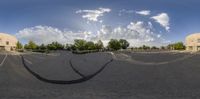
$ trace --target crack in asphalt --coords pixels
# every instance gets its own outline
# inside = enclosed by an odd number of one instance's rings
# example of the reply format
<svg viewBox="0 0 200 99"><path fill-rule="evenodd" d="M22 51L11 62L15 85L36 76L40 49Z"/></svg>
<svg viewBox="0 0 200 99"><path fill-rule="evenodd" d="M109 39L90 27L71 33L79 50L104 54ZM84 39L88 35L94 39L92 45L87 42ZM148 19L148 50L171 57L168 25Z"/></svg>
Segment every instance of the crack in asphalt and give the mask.
<svg viewBox="0 0 200 99"><path fill-rule="evenodd" d="M81 78L73 80L58 80L50 79L46 78L35 72L29 68L25 61L26 61L26 60L23 55L18 55L21 57L22 63L26 70L36 78L41 81L48 83L57 84L74 84L81 83L87 81L91 79L101 72L106 68L106 66L112 62L114 61L112 60L119 60L117 56L116 57L115 53L109 52L110 55L111 53L111 59L107 62L101 66L101 68L94 73L86 76L87 75L82 74L79 70L74 67L72 61L72 57L69 61L70 66L74 72L81 76ZM163 64L170 63L170 61L168 62L151 63L147 63L140 61L135 61L132 59L128 61L132 61L134 63L138 64L153 65L160 64L158 65ZM173 60L173 62L180 61L186 59L195 55L197 54L194 54L192 55L185 56L179 59ZM7 56L3 57L6 59L5 57Z"/></svg>
<svg viewBox="0 0 200 99"><path fill-rule="evenodd" d="M74 84L81 83L87 81L91 79L101 72L101 71L105 69L105 67L113 61L113 57L110 59L112 60L110 60L103 65L99 70L94 73L90 75L86 76L81 73L75 68L74 67L71 61L71 58L69 62L70 64L70 66L73 70L75 72L81 76L81 77L80 79L72 80L58 80L48 79L44 77L43 77L37 73L33 71L26 65L25 60L23 56L24 55L20 55L22 60L23 65L27 71L28 71L35 77L39 80L45 82L55 84Z"/></svg>
<svg viewBox="0 0 200 99"><path fill-rule="evenodd" d="M72 58L69 60L70 66L73 70L75 72L79 75L84 78L86 76L83 74L74 67L72 63Z"/></svg>

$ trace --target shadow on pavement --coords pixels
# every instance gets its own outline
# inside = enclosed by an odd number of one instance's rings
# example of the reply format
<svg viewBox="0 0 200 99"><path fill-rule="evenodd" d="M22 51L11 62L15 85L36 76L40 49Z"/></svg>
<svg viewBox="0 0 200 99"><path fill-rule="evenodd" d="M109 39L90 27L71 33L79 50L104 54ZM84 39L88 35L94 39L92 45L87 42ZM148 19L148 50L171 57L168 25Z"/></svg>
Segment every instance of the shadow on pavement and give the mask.
<svg viewBox="0 0 200 99"><path fill-rule="evenodd" d="M28 71L34 76L38 79L44 82L55 84L72 84L81 83L87 81L91 79L101 72L107 65L113 61L113 58L104 64L99 70L92 74L86 76L80 73L72 64L71 59L70 61L70 65L71 67L74 71L75 72L81 76L81 77L80 79L72 80L58 80L48 79L44 77L43 77L37 73L33 71L26 65L25 60L23 56L24 55L20 55L22 60L23 65L26 69Z"/></svg>

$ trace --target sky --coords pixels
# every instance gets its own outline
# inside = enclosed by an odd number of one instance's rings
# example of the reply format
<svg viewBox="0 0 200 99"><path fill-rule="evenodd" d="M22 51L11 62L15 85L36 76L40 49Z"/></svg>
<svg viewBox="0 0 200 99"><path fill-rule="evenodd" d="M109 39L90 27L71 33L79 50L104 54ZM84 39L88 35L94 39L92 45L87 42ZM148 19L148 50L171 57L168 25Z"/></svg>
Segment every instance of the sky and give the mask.
<svg viewBox="0 0 200 99"><path fill-rule="evenodd" d="M22 43L26 43L31 40L39 44L47 44L53 41L57 41L64 44L69 43L73 43L74 39L84 39L88 41L94 41L101 40L104 42L105 46L110 39L126 39L130 42L131 46L139 46L143 45L158 46L166 45L170 43L181 41L184 42L186 36L193 33L200 32L200 15L199 11L200 7L200 0L0 0L0 32L4 33L8 33L16 36Z"/></svg>

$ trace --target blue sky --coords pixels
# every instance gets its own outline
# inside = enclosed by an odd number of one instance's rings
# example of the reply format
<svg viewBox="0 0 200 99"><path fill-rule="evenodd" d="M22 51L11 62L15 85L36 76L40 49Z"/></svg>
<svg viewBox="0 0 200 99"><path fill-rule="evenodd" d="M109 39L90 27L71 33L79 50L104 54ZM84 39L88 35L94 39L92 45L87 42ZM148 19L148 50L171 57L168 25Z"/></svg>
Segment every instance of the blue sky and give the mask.
<svg viewBox="0 0 200 99"><path fill-rule="evenodd" d="M105 42L112 38L118 39L122 38L126 39L130 41L132 46L138 46L143 44L156 45L160 46L171 42L184 41L185 36L195 32L200 32L200 12L199 14L200 5L199 7L200 1L198 0L0 0L0 32L9 33L17 36L20 41L24 43L29 40L33 40L39 44L44 43L48 43L52 41L58 41L62 43L72 43L74 39L83 39L95 41L101 39Z"/></svg>

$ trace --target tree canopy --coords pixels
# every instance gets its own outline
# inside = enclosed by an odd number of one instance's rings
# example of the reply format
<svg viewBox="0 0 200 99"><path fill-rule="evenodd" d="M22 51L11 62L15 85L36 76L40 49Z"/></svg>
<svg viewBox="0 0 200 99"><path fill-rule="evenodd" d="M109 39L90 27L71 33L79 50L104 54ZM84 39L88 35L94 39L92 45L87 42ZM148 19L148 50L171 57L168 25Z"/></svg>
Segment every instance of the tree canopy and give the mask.
<svg viewBox="0 0 200 99"><path fill-rule="evenodd" d="M119 41L116 39L111 39L108 43L108 48L113 50L117 50L121 49L121 45Z"/></svg>
<svg viewBox="0 0 200 99"><path fill-rule="evenodd" d="M86 49L89 50L95 50L96 48L94 42L90 41L86 43Z"/></svg>
<svg viewBox="0 0 200 99"><path fill-rule="evenodd" d="M168 47L168 49L177 50L184 50L185 48L185 44L184 46L183 42L178 42L176 43L170 44L166 47Z"/></svg>
<svg viewBox="0 0 200 99"><path fill-rule="evenodd" d="M16 45L16 49L22 49L23 47L23 45L18 41Z"/></svg>
<svg viewBox="0 0 200 99"><path fill-rule="evenodd" d="M95 45L96 49L103 49L104 47L103 42L100 40L99 39Z"/></svg>
<svg viewBox="0 0 200 99"><path fill-rule="evenodd" d="M99 40L95 43L92 41L88 41L81 39L75 39L74 42L74 44L70 44L62 45L61 43L57 42L53 42L49 44L45 45L45 44L38 45L34 42L33 41L29 41L27 45L26 43L24 46L25 49L30 49L35 51L38 50L60 50L64 49L71 50L80 50L78 51L88 50L99 51L100 49L104 49L103 41ZM107 47L110 49L114 50L125 49L129 47L129 42L127 40L123 39L118 40L116 39L111 39L109 42ZM17 44L18 48L21 48L21 43L18 42Z"/></svg>
<svg viewBox="0 0 200 99"><path fill-rule="evenodd" d="M35 42L31 41L29 41L27 45L26 43L24 47L25 49L29 49L33 50L37 48L37 46Z"/></svg>
<svg viewBox="0 0 200 99"><path fill-rule="evenodd" d="M85 40L79 39L75 39L74 41L74 45L77 50L86 50L87 48L86 47L87 41Z"/></svg>
<svg viewBox="0 0 200 99"><path fill-rule="evenodd" d="M122 50L123 49L127 49L129 46L130 45L128 41L124 39L120 39L119 41L121 45Z"/></svg>

